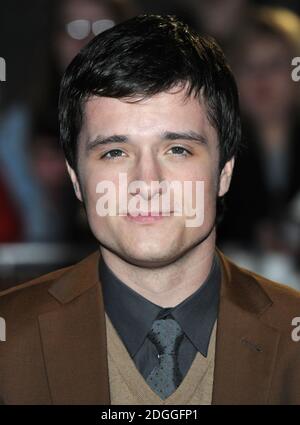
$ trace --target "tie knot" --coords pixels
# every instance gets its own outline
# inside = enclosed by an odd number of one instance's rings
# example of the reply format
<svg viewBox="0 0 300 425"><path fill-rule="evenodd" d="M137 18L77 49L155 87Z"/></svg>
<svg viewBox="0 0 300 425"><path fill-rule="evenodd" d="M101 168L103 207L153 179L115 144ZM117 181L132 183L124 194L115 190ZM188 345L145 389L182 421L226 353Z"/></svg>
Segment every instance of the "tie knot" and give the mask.
<svg viewBox="0 0 300 425"><path fill-rule="evenodd" d="M177 353L178 348L183 337L183 333L182 329L178 323L173 319L158 319L153 322L151 330L149 334L149 339L155 344L160 355L165 354L173 354Z"/></svg>

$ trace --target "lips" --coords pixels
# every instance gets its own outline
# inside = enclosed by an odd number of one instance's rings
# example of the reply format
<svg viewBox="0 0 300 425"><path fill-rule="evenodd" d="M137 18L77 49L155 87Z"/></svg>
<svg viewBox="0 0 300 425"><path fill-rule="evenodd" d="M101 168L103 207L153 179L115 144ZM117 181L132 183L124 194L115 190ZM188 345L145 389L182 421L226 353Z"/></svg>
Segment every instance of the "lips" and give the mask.
<svg viewBox="0 0 300 425"><path fill-rule="evenodd" d="M139 212L138 215L135 216L131 214L127 214L126 217L129 220L136 223L143 224L147 224L163 221L166 217L172 215L169 211L168 215L164 214L161 212L148 212L143 215Z"/></svg>
<svg viewBox="0 0 300 425"><path fill-rule="evenodd" d="M130 213L126 214L131 217L141 217L164 216L170 215L173 212L148 212L142 213L140 212L135 215Z"/></svg>

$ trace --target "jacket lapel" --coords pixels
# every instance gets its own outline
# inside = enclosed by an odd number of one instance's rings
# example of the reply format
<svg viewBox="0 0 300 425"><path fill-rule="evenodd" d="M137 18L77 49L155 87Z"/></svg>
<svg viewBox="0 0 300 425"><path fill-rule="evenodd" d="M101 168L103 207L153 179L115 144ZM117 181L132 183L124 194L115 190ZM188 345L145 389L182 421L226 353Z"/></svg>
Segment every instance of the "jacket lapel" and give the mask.
<svg viewBox="0 0 300 425"><path fill-rule="evenodd" d="M96 252L75 266L52 285L49 291L59 302L58 308L40 315L39 320L43 351L49 387L53 404L110 404L107 358L105 318L102 293L98 278L98 266L99 252Z"/></svg>
<svg viewBox="0 0 300 425"><path fill-rule="evenodd" d="M267 404L269 390L276 357L280 334L278 330L264 322L264 313L272 306L272 301L251 274L245 271L241 273L237 267L218 251L222 264L222 281L217 333L213 395L212 404Z"/></svg>

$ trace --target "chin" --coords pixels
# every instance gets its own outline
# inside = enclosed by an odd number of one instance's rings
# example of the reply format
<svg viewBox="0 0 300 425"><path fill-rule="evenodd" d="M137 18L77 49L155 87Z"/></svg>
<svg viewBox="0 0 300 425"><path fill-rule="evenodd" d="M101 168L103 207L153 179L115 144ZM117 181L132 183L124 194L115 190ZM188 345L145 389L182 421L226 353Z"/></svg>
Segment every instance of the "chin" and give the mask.
<svg viewBox="0 0 300 425"><path fill-rule="evenodd" d="M181 252L175 248L175 245L164 246L155 243L146 246L144 245L142 246L138 244L133 246L122 247L119 252L118 255L122 256L125 260L131 263L141 267L157 267L166 265L170 264L176 260L177 258L181 256Z"/></svg>
<svg viewBox="0 0 300 425"><path fill-rule="evenodd" d="M175 261L174 257L169 257L154 256L147 255L143 256L139 255L138 257L129 255L125 258L127 262L136 266L146 268L152 268L150 269L166 266L174 262Z"/></svg>

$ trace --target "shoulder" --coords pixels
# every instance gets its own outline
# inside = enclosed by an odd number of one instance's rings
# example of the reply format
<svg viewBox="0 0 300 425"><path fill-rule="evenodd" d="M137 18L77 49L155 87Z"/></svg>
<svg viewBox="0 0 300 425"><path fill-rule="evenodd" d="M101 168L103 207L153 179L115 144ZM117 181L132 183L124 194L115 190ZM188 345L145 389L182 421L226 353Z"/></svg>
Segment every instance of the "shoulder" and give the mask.
<svg viewBox="0 0 300 425"><path fill-rule="evenodd" d="M2 318L5 313L8 318L12 317L25 319L28 318L33 318L42 313L58 308L63 308L64 303L74 298L95 284L98 276L98 268L99 252L95 251L73 265L56 270L24 283L0 292L0 315Z"/></svg>
<svg viewBox="0 0 300 425"><path fill-rule="evenodd" d="M52 284L62 277L66 273L74 267L73 265L67 267L61 268L33 279L24 283L22 283L0 292L0 316L7 316L14 315L16 318L20 313L26 316L26 312L29 314L36 314L40 312L47 306L53 305L55 302L54 298L49 294L48 290Z"/></svg>
<svg viewBox="0 0 300 425"><path fill-rule="evenodd" d="M255 272L243 267L239 265L228 257L217 248L217 252L222 261L221 262L232 280L238 280L248 285L254 284L262 289L269 297L275 301L279 300L283 300L294 302L297 304L300 302L300 289L297 290L289 286L288 282L278 282L267 278ZM299 289L300 287L300 280L299 282Z"/></svg>
<svg viewBox="0 0 300 425"><path fill-rule="evenodd" d="M266 305L266 309L262 309L260 316L261 320L268 322L269 325L281 330L290 332L292 323L296 317L300 319L300 291L290 287L287 283L282 283L274 281L245 268L241 267L222 254L223 259L223 263L231 277L234 287L243 287L245 293L250 297L252 297L258 300L263 300Z"/></svg>
<svg viewBox="0 0 300 425"><path fill-rule="evenodd" d="M294 306L300 308L300 291L297 290L289 286L288 283L283 283L271 280L265 277L247 269L240 267L236 265L240 273L255 280L259 286L260 286L276 305L278 304L284 308ZM300 288L300 281L299 286ZM299 313L300 315L300 309Z"/></svg>

